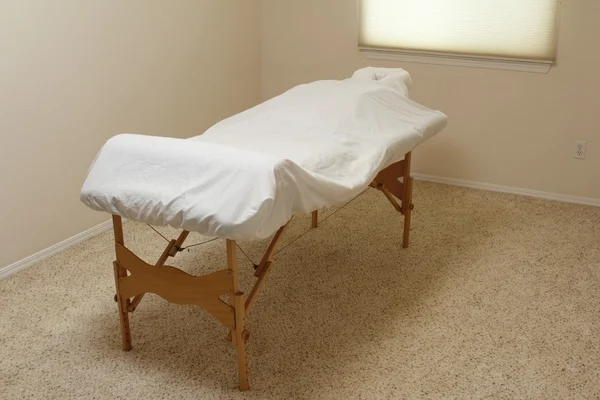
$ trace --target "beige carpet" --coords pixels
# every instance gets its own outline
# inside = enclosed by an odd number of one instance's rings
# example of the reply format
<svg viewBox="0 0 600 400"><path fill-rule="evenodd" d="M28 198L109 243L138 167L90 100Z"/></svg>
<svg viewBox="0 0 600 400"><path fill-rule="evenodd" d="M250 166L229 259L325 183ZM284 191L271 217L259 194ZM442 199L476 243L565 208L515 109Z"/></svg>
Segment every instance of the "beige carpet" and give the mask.
<svg viewBox="0 0 600 400"><path fill-rule="evenodd" d="M600 209L426 183L417 183L411 250L400 249L401 220L382 195L372 189L279 254L264 291L248 319L251 392L238 393L235 350L225 339L226 330L199 308L173 305L149 295L132 317L133 351L121 352L111 265L113 258L112 235L109 231L0 283L0 399L269 399L600 399ZM181 254L171 263L197 275L225 267L223 240ZM126 242L147 260L157 259L164 241L143 225L126 224ZM310 227L310 216L294 219L286 244ZM244 242L243 247L256 261L267 244ZM250 263L243 263L245 288L252 282ZM189 243L202 239L194 234Z"/></svg>

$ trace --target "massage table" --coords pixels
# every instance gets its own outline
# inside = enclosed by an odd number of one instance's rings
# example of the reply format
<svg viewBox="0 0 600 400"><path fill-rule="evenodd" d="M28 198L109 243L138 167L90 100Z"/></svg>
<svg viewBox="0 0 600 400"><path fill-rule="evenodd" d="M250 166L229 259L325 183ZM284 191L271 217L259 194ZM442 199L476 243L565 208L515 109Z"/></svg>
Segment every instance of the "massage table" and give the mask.
<svg viewBox="0 0 600 400"><path fill-rule="evenodd" d="M218 320L229 330L229 339L237 349L240 390L248 389L246 342L250 336L244 320L272 266L272 255L294 213L312 213L312 227L317 228L318 210L347 202L371 186L382 192L398 212L404 216L403 246L408 248L412 205L411 150L440 131L446 126L446 117L443 113L429 109L409 99L410 77L405 70L368 67L355 72L351 78L340 81L320 81L296 87L281 95L217 124L200 136L183 139L126 134L113 137L102 148L90 168L81 192L81 200L87 207L112 214L116 259L113 265L123 350L132 349L129 314L135 311L146 293L156 294L173 303L198 305ZM204 276L192 276L165 263L181 250L191 230L209 237L226 239L227 268ZM143 261L125 245L122 218L158 226L169 226L184 230L178 238L171 240L158 260L153 265ZM236 241L266 238L275 234L259 264L254 265L257 281L246 299L239 284ZM219 299L226 294L230 302Z"/></svg>

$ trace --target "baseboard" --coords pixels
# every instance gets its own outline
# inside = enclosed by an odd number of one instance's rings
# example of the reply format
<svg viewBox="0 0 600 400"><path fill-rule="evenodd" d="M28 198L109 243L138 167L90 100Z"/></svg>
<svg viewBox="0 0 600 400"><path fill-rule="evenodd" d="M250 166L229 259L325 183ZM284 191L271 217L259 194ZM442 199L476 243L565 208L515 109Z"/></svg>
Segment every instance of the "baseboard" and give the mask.
<svg viewBox="0 0 600 400"><path fill-rule="evenodd" d="M520 195L563 202L587 205L600 207L600 199L573 196L561 194L539 191L513 187L477 182L428 175L415 173L412 177L417 180L433 182L474 189L498 192Z"/></svg>
<svg viewBox="0 0 600 400"><path fill-rule="evenodd" d="M6 278L20 271L29 267L50 257L75 245L110 229L112 226L111 219L92 228L78 234L59 243L45 249L28 257L0 269L0 279Z"/></svg>

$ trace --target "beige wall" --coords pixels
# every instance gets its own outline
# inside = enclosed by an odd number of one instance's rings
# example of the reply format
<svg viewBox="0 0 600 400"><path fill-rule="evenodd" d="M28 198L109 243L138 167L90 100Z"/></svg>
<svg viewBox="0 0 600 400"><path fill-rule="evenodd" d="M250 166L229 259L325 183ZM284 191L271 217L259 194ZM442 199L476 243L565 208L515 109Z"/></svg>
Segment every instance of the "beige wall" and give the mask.
<svg viewBox="0 0 600 400"><path fill-rule="evenodd" d="M78 200L79 190L95 154L108 138L118 133L127 132L183 137L198 134L217 121L256 104L260 97L260 4L258 0L112 0L92 1L70 0L5 0L0 3L0 189L1 193L0 268L56 243L108 219L107 215L88 210Z"/></svg>
<svg viewBox="0 0 600 400"><path fill-rule="evenodd" d="M600 115L600 48L593 43L600 34L600 0L564 0L560 39L558 65L547 75L505 71L366 60L357 50L358 21L356 0L263 0L263 46L262 85L263 99L269 98L297 84L314 80L347 77L357 68L368 65L403 67L411 73L415 83L412 97L428 106L445 111L449 117L449 127L436 138L425 144L415 152L415 172L433 175L600 199L600 126L597 122ZM572 159L575 140L587 141L588 158L584 161Z"/></svg>
<svg viewBox="0 0 600 400"><path fill-rule="evenodd" d="M124 132L184 137L200 133L217 121L257 103L261 97L267 99L299 83L322 79L347 77L356 69L365 65L400 66L410 71L415 81L413 98L448 114L451 122L445 132L415 151L415 171L420 173L600 199L600 129L595 123L600 107L600 78L596 72L600 51L586 42L600 34L600 2L593 0L564 0L558 64L548 75L430 65L367 61L357 50L357 9L355 0L261 0L246 0L141 0L86 2L75 0L7 0L0 2L0 181L1 193L0 268L107 220L107 216L87 210L78 200L78 192L95 153L108 137ZM572 158L574 140L588 141L588 158L583 162Z"/></svg>

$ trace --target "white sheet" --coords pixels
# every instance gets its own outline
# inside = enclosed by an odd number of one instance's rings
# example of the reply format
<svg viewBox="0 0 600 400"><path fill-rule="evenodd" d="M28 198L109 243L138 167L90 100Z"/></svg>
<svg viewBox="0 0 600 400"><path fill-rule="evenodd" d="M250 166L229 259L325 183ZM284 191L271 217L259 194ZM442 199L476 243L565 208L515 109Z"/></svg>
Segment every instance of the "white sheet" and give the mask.
<svg viewBox="0 0 600 400"><path fill-rule="evenodd" d="M405 70L367 68L356 72L352 78L341 81L321 81L299 86L254 108L218 123L203 135L187 140L136 135L119 135L109 140L96 157L81 192L81 200L93 209L156 225L169 225L207 235L239 240L265 238L287 222L294 213L311 211L347 201L367 187L380 170L401 159L421 142L433 136L445 127L447 116L411 101L408 97L410 78Z"/></svg>

